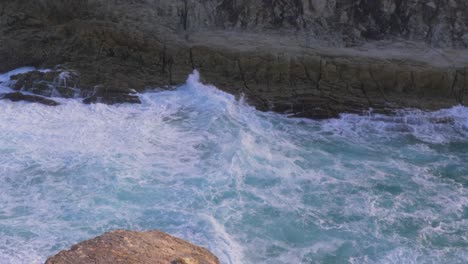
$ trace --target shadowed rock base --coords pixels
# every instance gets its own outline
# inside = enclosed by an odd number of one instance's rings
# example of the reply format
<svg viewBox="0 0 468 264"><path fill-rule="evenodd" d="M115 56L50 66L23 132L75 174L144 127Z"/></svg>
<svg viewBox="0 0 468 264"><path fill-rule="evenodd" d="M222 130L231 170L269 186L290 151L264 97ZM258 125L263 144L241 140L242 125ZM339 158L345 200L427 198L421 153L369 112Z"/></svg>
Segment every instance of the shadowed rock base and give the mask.
<svg viewBox="0 0 468 264"><path fill-rule="evenodd" d="M14 102L20 101L24 101L29 102L38 103L50 106L55 106L60 105L59 103L50 99L35 95L27 95L20 92L11 92L13 93L0 94L0 99L6 99L10 100Z"/></svg>
<svg viewBox="0 0 468 264"><path fill-rule="evenodd" d="M72 246L70 250L65 250L60 252L55 256L48 259L46 264L137 264L219 264L219 259L206 249L196 246L181 239L176 238L165 233L158 231L137 232L121 230L116 230L102 235L90 240L82 242L76 245Z"/></svg>

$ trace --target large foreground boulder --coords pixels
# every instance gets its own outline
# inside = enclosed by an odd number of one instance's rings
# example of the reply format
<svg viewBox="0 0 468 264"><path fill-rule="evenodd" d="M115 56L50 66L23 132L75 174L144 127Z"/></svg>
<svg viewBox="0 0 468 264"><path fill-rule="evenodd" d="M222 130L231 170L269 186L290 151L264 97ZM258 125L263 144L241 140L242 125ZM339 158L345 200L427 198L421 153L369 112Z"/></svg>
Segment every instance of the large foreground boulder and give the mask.
<svg viewBox="0 0 468 264"><path fill-rule="evenodd" d="M62 251L47 260L45 264L137 264L219 264L219 260L211 252L204 248L196 246L183 240L159 231L138 232L121 230L116 230L102 235L90 240L82 242L71 247L71 249Z"/></svg>

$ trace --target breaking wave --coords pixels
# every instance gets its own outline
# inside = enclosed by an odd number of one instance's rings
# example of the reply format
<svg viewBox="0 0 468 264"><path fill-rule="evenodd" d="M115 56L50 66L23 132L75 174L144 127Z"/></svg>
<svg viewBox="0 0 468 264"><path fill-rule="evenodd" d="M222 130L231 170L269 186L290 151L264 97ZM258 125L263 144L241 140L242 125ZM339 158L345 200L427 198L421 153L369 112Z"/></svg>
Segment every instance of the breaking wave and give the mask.
<svg viewBox="0 0 468 264"><path fill-rule="evenodd" d="M340 118L321 121L288 118L280 114L260 112L214 87L200 83L199 76L195 71L184 85L173 91L157 91L140 94L141 105L84 105L76 99L54 98L62 104L54 107L26 103L0 102L0 263L43 263L47 257L80 241L117 228L142 230L160 229L210 249L225 263L465 263L468 258L468 108L460 106L435 112L403 111L395 116L343 114ZM0 74L0 82L9 80L9 76Z"/></svg>

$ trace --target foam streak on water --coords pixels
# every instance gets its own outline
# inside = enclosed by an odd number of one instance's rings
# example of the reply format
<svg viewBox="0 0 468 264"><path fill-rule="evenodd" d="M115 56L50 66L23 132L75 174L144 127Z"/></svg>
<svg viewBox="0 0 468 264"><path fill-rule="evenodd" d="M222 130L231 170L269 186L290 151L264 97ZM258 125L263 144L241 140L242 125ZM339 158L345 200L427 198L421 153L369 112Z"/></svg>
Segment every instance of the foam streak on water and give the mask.
<svg viewBox="0 0 468 264"><path fill-rule="evenodd" d="M85 105L74 99L57 99L63 104L57 107L0 101L0 263L43 263L47 257L77 242L116 228L144 230L160 229L211 249L225 263L467 263L468 256L468 108L460 107L430 113L411 111L392 117L375 115L369 116L344 115L339 119L320 121L292 119L273 113L261 113L213 87L201 84L195 72L183 86L174 91L152 92L141 94L142 105Z"/></svg>

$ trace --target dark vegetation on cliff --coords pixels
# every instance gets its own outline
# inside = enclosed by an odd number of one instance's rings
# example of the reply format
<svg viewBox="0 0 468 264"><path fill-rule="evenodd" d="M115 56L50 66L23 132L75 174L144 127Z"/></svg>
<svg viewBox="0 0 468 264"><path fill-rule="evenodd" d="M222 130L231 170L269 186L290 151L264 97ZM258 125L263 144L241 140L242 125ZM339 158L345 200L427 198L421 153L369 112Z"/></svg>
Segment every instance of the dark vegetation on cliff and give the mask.
<svg viewBox="0 0 468 264"><path fill-rule="evenodd" d="M238 1L228 0L133 0L129 1L111 0L44 0L36 1L16 0L0 2L0 72L27 65L56 68L55 77L23 75L15 77L15 89L47 95L50 87L57 84L57 78L64 70L71 72L65 85L61 85L60 95L68 97L70 89L90 103L98 102L111 103L127 102L138 103L138 98L131 93L151 87L165 87L183 83L187 75L195 68L200 70L206 81L214 84L219 88L235 94L246 94L249 101L262 110L272 110L310 117L332 117L341 112L359 112L371 108L384 111L400 107L414 107L433 109L467 103L468 29L468 3L463 0L412 0L328 0L293 1L271 0Z"/></svg>

